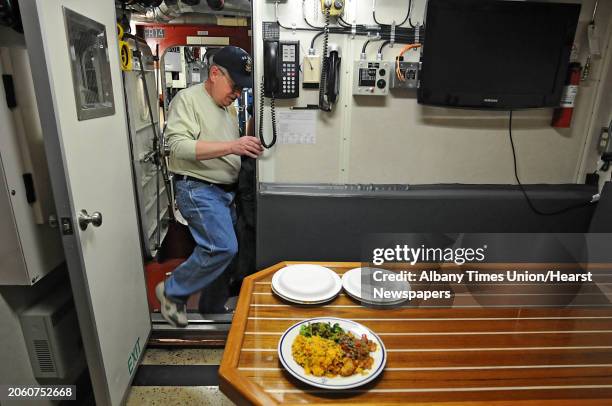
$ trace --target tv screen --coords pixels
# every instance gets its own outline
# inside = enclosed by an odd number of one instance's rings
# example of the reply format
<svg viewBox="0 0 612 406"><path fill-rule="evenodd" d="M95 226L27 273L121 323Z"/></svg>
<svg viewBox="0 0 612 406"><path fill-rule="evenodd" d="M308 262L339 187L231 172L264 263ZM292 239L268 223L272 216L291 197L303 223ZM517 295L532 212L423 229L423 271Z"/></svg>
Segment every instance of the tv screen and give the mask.
<svg viewBox="0 0 612 406"><path fill-rule="evenodd" d="M558 106L564 84L580 10L580 4L541 3L537 2L486 0L428 0L425 21L425 37L423 43L421 59L422 65L417 99L420 104L456 107L496 109L514 109Z"/></svg>

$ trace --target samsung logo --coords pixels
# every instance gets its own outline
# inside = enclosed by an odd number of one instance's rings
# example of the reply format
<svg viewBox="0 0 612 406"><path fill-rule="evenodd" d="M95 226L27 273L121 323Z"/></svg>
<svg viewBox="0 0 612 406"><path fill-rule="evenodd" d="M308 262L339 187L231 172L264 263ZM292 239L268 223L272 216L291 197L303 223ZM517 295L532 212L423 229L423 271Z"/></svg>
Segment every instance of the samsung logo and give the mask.
<svg viewBox="0 0 612 406"><path fill-rule="evenodd" d="M497 103L498 101L498 99L486 98L482 101L489 103Z"/></svg>

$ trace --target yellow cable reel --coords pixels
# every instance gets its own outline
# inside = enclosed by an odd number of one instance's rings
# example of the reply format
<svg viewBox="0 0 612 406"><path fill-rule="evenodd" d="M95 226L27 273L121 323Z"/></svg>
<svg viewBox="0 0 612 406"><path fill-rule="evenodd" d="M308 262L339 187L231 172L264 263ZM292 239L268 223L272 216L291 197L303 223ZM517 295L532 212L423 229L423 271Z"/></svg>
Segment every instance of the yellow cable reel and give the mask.
<svg viewBox="0 0 612 406"><path fill-rule="evenodd" d="M132 71L133 67L132 60L132 51L128 43L128 42L122 40L124 35L124 31L120 24L117 24L118 34L118 41L119 45L120 57L121 69L124 71Z"/></svg>

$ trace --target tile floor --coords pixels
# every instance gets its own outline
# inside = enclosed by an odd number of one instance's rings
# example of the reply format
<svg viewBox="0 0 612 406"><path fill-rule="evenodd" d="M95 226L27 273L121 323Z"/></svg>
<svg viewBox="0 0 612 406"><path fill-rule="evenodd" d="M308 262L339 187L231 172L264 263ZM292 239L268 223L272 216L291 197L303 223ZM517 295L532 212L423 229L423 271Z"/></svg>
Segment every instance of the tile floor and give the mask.
<svg viewBox="0 0 612 406"><path fill-rule="evenodd" d="M217 386L132 386L127 398L126 406L187 405L200 405L231 406L235 404L222 394ZM156 349L146 349L142 365L220 365L223 349Z"/></svg>

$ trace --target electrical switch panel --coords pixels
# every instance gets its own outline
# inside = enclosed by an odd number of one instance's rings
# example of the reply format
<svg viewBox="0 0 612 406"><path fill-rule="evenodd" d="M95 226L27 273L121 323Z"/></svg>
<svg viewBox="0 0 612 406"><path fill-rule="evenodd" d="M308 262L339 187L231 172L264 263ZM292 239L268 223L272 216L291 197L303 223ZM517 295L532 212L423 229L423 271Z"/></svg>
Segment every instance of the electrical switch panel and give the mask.
<svg viewBox="0 0 612 406"><path fill-rule="evenodd" d="M391 71L394 63L386 61L359 60L354 63L353 88L353 95L376 96L386 96L389 91L389 80Z"/></svg>

